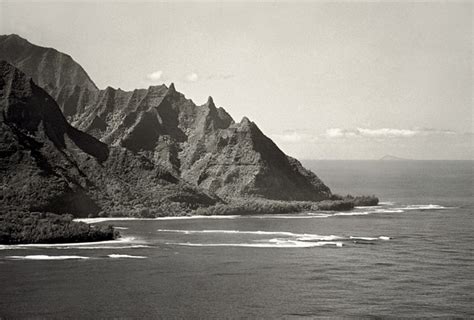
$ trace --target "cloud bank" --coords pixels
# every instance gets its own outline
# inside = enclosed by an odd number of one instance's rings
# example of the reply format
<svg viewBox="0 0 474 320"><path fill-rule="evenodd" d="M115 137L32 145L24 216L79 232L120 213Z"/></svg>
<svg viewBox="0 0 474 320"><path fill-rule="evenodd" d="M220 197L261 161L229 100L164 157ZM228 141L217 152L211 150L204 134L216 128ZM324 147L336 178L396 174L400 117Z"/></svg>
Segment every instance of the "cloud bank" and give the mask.
<svg viewBox="0 0 474 320"><path fill-rule="evenodd" d="M375 138L408 138L417 136L440 135L453 135L457 132L450 130L445 130L429 128L404 129L394 128L379 128L375 129L363 128L348 129L336 128L330 128L322 135L328 138L350 138L354 137Z"/></svg>
<svg viewBox="0 0 474 320"><path fill-rule="evenodd" d="M458 132L450 130L427 128L404 129L398 128L374 128L376 129L358 127L360 128L349 129L339 128L329 128L323 134L310 133L306 130L287 130L280 134L272 134L271 137L278 141L288 143L298 143L303 142L308 143L320 140L360 138L381 140L384 139L400 139L417 137L436 136L454 136L459 134Z"/></svg>

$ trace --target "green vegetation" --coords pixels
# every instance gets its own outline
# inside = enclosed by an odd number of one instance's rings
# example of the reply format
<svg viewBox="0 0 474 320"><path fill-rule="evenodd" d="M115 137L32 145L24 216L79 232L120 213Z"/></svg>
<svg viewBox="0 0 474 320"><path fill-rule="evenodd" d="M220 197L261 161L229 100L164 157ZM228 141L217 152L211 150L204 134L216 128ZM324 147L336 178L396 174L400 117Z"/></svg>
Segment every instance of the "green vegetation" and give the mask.
<svg viewBox="0 0 474 320"><path fill-rule="evenodd" d="M378 204L378 198L373 196L353 197L349 195L344 197L335 195L334 199L317 202L303 201L286 201L272 200L260 198L248 198L226 199L226 203L219 203L215 205L207 207L201 207L189 213L199 215L240 215L263 214L280 214L301 212L310 211L346 211L351 210L356 206L361 206L374 205Z"/></svg>
<svg viewBox="0 0 474 320"><path fill-rule="evenodd" d="M259 198L249 198L247 199L231 199L226 203L218 204L211 206L198 208L191 214L202 215L240 215L263 214L281 214L299 212L311 210L314 203L310 202L296 201L285 201L271 200Z"/></svg>
<svg viewBox="0 0 474 320"><path fill-rule="evenodd" d="M0 244L50 243L59 243L82 242L101 241L114 239L119 236L118 232L114 230L112 226L96 226L90 225L80 222L73 222L73 215L59 215L48 213L11 211L7 213L0 214Z"/></svg>
<svg viewBox="0 0 474 320"><path fill-rule="evenodd" d="M379 200L374 196L360 196L354 197L350 195L344 196L336 195L332 195L331 199L317 202L305 201L284 201L253 197L245 198L227 198L216 204L207 206L202 205L196 208L186 206L185 203L162 203L160 206L152 208L139 204L135 206L132 210L125 208L118 210L103 211L99 213L99 217L129 217L148 218L168 216L197 215L240 215L263 214L281 214L311 211L346 211L351 210L356 206L362 206L377 205Z"/></svg>

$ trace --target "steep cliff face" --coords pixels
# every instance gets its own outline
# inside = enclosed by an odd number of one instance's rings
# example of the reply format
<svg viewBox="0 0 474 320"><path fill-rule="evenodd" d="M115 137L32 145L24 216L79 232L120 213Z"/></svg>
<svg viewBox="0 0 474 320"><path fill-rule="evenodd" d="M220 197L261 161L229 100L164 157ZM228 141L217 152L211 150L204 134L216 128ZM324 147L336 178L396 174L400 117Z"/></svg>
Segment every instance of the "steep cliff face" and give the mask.
<svg viewBox="0 0 474 320"><path fill-rule="evenodd" d="M128 92L108 87L104 90L98 90L81 67L69 57L52 49L38 47L15 35L0 36L0 58L5 58L39 82L58 102L64 115L76 127L109 146L110 156L104 163L98 174L105 172L100 183L114 177L122 181L137 181L124 188L137 195L132 200L167 189L157 199L191 199L196 193L203 204L217 201L213 194L223 197L255 196L283 200L318 200L330 198L331 193L328 187L313 173L302 166L297 160L287 156L246 117L237 124L224 109L216 107L212 98L199 107L176 90L173 84L149 87ZM181 184L187 187L178 189L185 193L181 196L173 196L176 187L162 188L166 184ZM118 199L110 192L109 203L117 203ZM128 175L128 166L134 167L135 172ZM111 183L111 185L123 186L123 182ZM156 176L158 182L154 184L152 176ZM60 139L52 140L62 146ZM149 189L155 190L148 194Z"/></svg>
<svg viewBox="0 0 474 320"><path fill-rule="evenodd" d="M81 129L110 145L123 147L135 153L139 153L188 182L224 197L249 196L260 196L271 199L294 200L320 200L330 197L330 190L311 172L303 168L297 160L286 156L273 142L260 131L256 124L245 118L237 124L224 109L216 107L211 96L205 105L197 106L182 94L171 84L169 88L163 85L130 92L109 88L99 93L97 100L91 103L76 119L74 123Z"/></svg>
<svg viewBox="0 0 474 320"><path fill-rule="evenodd" d="M126 215L138 207L187 208L191 202L194 206L215 204L220 199L185 183L162 167L152 163L145 157L133 153L122 147L109 147L90 135L72 127L66 120L55 101L22 72L4 61L0 61L0 209L4 210L10 207L16 209L46 211L57 213L70 213L80 216L95 214L102 210L116 211ZM157 212L164 215L174 212Z"/></svg>
<svg viewBox="0 0 474 320"><path fill-rule="evenodd" d="M74 61L71 57L52 48L47 48L34 45L17 35L0 35L0 60L5 60L19 69L32 78L34 82L49 93L57 102L66 117L72 116L78 112L77 107L85 106L89 100L94 99L98 91L97 87L80 65Z"/></svg>
<svg viewBox="0 0 474 320"><path fill-rule="evenodd" d="M76 154L82 154L94 158L96 162L102 162L107 159L109 151L107 145L84 133L70 126L65 119L54 100L20 71L4 61L0 61L0 185L2 189L0 203L4 206L13 206L27 210L35 210L59 212L73 211L80 215L97 212L100 208L88 195L83 185L87 183L85 175L81 171L78 166Z"/></svg>

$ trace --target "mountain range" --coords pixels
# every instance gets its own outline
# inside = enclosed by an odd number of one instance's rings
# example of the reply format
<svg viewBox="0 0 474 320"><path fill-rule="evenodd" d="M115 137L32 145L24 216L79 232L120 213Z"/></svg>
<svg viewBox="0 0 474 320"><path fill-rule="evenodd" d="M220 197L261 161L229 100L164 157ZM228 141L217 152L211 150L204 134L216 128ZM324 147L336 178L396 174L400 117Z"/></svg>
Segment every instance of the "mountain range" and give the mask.
<svg viewBox="0 0 474 320"><path fill-rule="evenodd" d="M72 213L77 216L95 215L102 211L118 212L154 209L156 214L165 215L245 198L278 200L321 201L332 197L330 189L312 172L304 168L298 160L288 156L247 117L237 122L209 96L207 103L199 106L176 90L173 84L126 91L109 87L99 90L84 69L69 56L54 49L37 46L16 35L0 35L0 189L0 207L59 213Z"/></svg>

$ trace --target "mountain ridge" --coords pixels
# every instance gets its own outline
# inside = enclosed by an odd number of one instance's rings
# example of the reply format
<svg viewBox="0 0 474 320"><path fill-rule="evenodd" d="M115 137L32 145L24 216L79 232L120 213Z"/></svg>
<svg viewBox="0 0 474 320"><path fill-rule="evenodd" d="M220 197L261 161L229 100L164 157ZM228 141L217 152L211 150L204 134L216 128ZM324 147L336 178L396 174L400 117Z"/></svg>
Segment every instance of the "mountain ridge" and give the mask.
<svg viewBox="0 0 474 320"><path fill-rule="evenodd" d="M128 91L108 87L100 91L81 67L71 59L73 65L62 63L65 58L41 59L45 55L65 55L54 49L35 46L18 36L0 36L0 59L11 56L10 48L15 47L15 41L26 42L24 51L17 49L15 58L8 62L26 70L25 74L33 79L29 81L34 85L34 77L45 83L44 94L40 91L30 94L35 101L35 96L49 96L53 114L60 113L52 130L39 130L40 135L44 134L61 154L71 155L79 177L65 183L73 184L78 181L77 185L95 204L93 214L103 211L115 212L155 208L155 214L167 214L231 201L235 198L246 198L294 201L319 201L333 198L330 189L312 172L304 168L298 160L288 156L246 116L238 123L210 97L204 104L199 106L178 91L173 83ZM93 145L96 141L107 148L107 157L98 156L99 147L88 150L86 146ZM7 109L11 108L9 94L3 89L3 100ZM64 161L44 155L53 166ZM33 66L38 59L42 62L34 69L24 66ZM44 68L52 70L51 74L41 74ZM62 72L68 73L69 77L57 77ZM66 143L62 143L61 137L66 137ZM83 149L77 147L76 143L82 145ZM76 139L69 139L69 134Z"/></svg>
<svg viewBox="0 0 474 320"><path fill-rule="evenodd" d="M330 196L330 191L317 177L312 175L294 159L290 159L267 137L261 131L258 126L246 117L236 123L224 109L216 106L211 96L205 104L198 106L188 99L171 84L169 88L165 85L151 86L147 89L137 89L133 91L125 91L109 87L99 93L96 100L92 102L82 114L75 117L73 121L74 125L110 145L125 147L133 152L148 152L155 163L166 167L177 175L181 175L187 181L216 193L221 196L254 194L281 200L320 200ZM227 167L226 173L220 168L213 168L217 163L219 167ZM239 181L235 182L232 176L239 176ZM253 165L254 174L247 168ZM308 176L313 183L307 183ZM281 193L282 188L290 189ZM236 152L237 148L245 151ZM243 187L243 180L248 180ZM253 153L253 158L248 156Z"/></svg>
<svg viewBox="0 0 474 320"><path fill-rule="evenodd" d="M32 78L35 83L41 87L55 99L66 117L76 114L75 106L85 104L96 95L99 89L86 72L71 56L63 53L53 48L37 46L16 34L0 35L0 60L6 60Z"/></svg>
<svg viewBox="0 0 474 320"><path fill-rule="evenodd" d="M193 187L170 174L167 170L158 165L151 164L148 159L119 147L110 146L71 126L62 114L54 99L18 69L4 61L0 61L0 185L2 192L0 198L0 207L5 210L9 208L28 211L44 211L56 213L72 213L76 216L85 217L98 214L104 210L121 212L139 210L145 206L179 211L193 205L211 205L222 201L217 197L197 188Z"/></svg>

